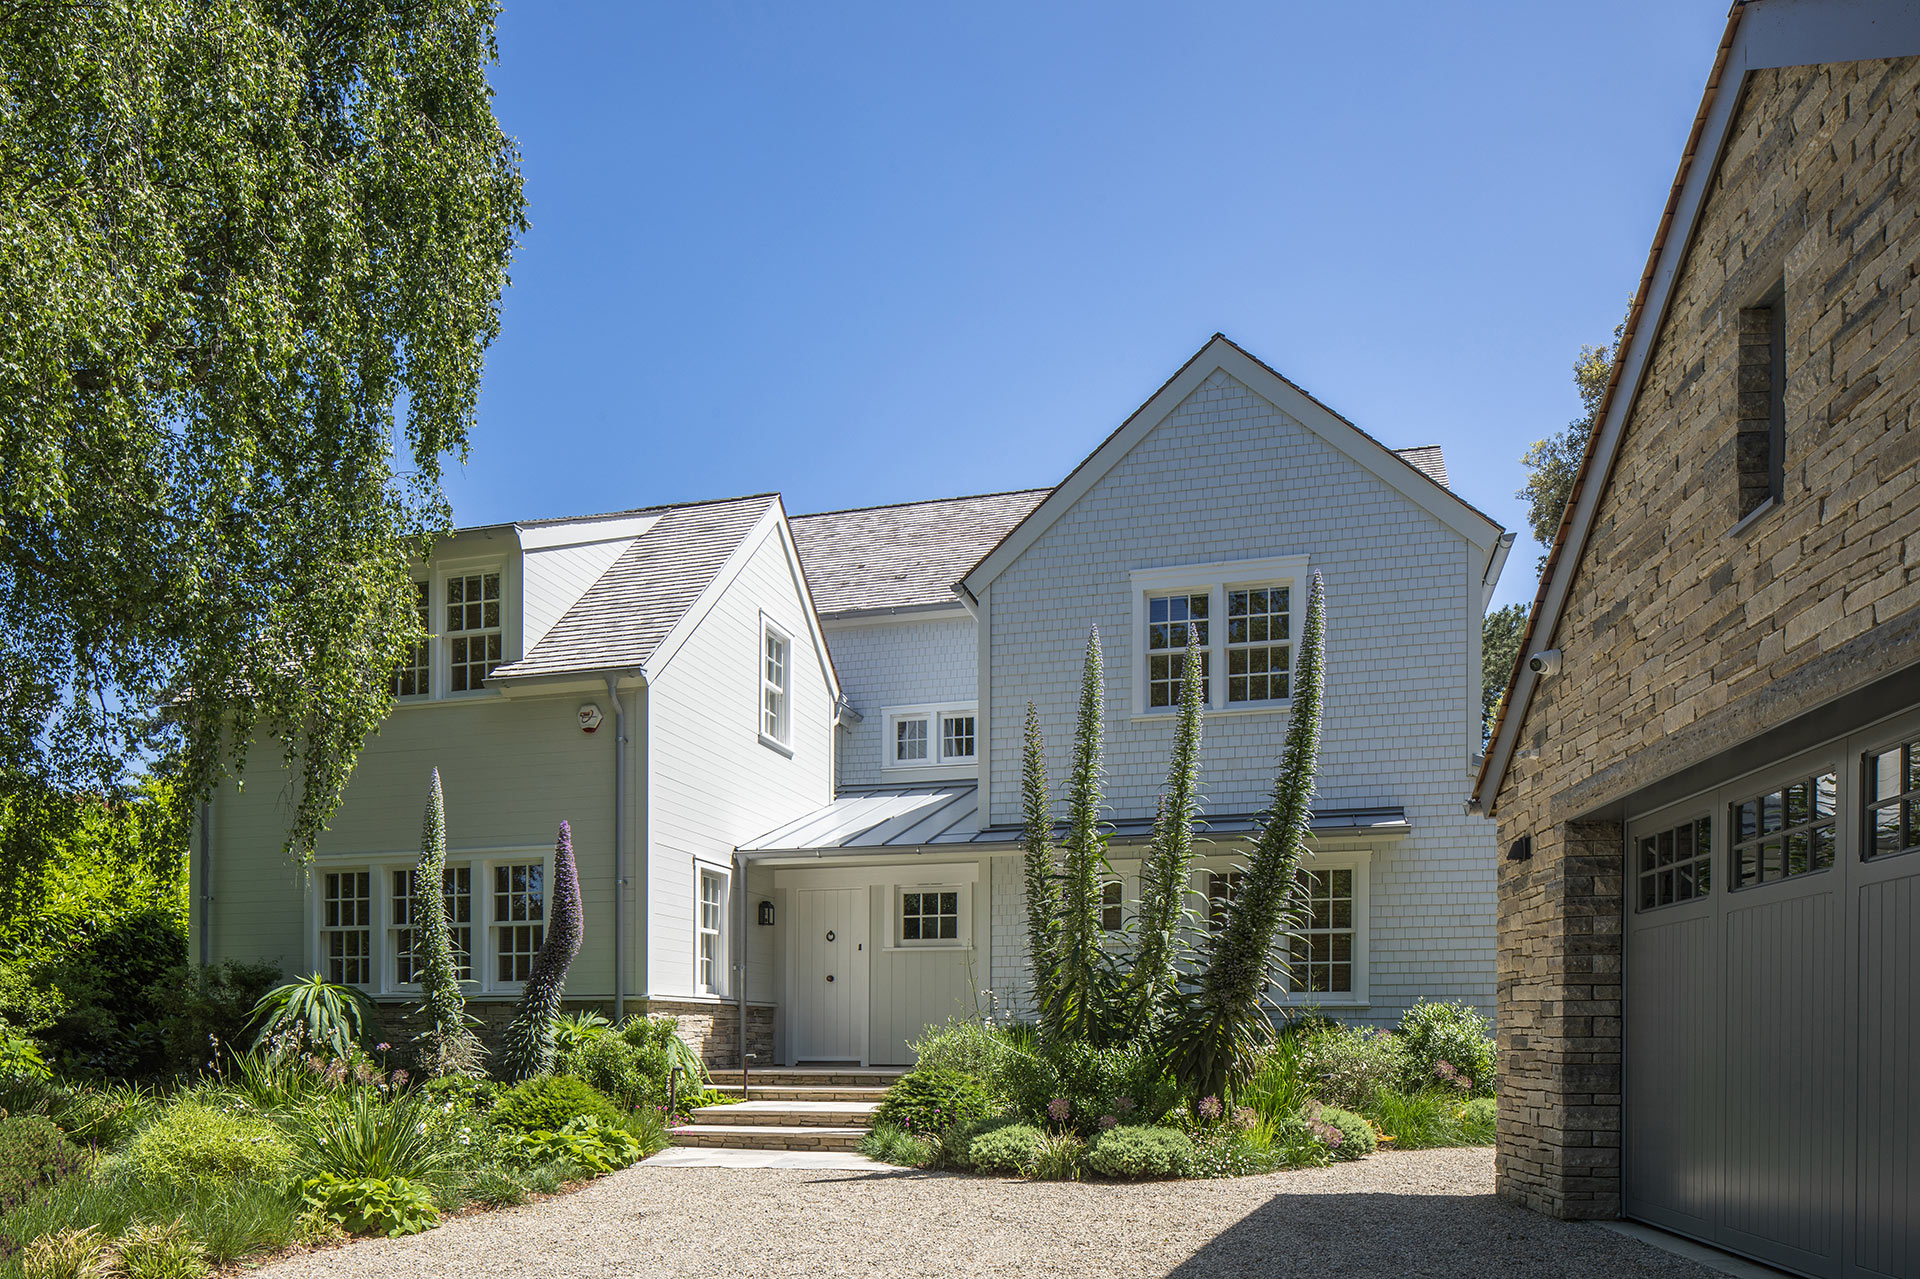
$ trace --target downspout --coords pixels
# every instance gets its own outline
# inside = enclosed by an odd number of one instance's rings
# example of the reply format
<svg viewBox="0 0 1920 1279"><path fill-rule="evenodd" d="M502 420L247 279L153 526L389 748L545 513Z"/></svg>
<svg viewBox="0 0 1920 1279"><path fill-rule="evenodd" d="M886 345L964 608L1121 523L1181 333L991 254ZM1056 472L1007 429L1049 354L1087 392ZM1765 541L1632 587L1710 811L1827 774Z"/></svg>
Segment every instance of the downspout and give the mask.
<svg viewBox="0 0 1920 1279"><path fill-rule="evenodd" d="M617 676L609 671L605 676L608 695L613 704L615 716L613 827L613 850L615 889L613 904L613 960L614 968L613 991L613 1019L616 1025L624 1020L625 973L624 968L624 899L627 883L624 849L625 839L626 761L627 730L624 703L617 687Z"/></svg>
<svg viewBox="0 0 1920 1279"><path fill-rule="evenodd" d="M210 940L212 905L213 900L211 870L210 819L211 799L202 801L199 813L200 891L201 904L199 950L200 967L205 968L210 964Z"/></svg>

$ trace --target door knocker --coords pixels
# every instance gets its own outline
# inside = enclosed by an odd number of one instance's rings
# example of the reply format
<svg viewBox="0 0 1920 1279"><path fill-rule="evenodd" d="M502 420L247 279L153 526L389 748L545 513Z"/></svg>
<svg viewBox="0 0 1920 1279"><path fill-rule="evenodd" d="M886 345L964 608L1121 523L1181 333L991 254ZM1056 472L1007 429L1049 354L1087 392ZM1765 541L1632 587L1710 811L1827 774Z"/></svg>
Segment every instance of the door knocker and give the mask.
<svg viewBox="0 0 1920 1279"><path fill-rule="evenodd" d="M836 935L834 930L828 930L824 938L830 943L836 940Z"/></svg>

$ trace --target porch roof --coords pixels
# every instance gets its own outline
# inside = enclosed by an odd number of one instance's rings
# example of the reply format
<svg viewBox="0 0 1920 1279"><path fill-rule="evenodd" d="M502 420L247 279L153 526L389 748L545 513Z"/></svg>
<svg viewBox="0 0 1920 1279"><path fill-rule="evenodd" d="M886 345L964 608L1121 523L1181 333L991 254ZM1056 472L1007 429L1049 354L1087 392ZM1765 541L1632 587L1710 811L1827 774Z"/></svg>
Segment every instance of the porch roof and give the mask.
<svg viewBox="0 0 1920 1279"><path fill-rule="evenodd" d="M1024 832L1020 825L979 826L978 787L972 781L867 787L845 791L827 806L739 846L739 851L750 856L963 846L986 850L1018 847ZM1403 808L1383 807L1316 810L1312 817L1312 832L1325 836L1351 835L1402 836L1411 829ZM1261 812L1209 815L1197 824L1202 836L1242 836L1259 830ZM1140 843L1151 837L1152 818L1111 820L1101 823L1115 842ZM1055 827L1055 838L1064 838L1068 827L1063 822Z"/></svg>

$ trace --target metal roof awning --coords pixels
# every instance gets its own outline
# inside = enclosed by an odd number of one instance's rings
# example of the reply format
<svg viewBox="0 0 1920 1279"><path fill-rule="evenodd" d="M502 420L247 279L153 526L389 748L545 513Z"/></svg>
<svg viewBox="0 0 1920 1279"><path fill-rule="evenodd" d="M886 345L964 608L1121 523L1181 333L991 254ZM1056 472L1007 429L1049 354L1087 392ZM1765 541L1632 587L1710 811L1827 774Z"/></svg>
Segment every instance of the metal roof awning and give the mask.
<svg viewBox="0 0 1920 1279"><path fill-rule="evenodd" d="M969 781L871 787L845 791L827 806L739 846L739 852L751 858L797 855L873 854L934 848L988 851L1020 846L1024 833L1020 825L979 826L977 785ZM1313 834L1331 837L1345 835L1399 837L1412 829L1401 807L1315 810L1312 819ZM1211 815L1196 823L1196 833L1202 837L1244 837L1259 830L1263 813ZM1114 843L1141 844L1151 836L1152 818L1131 818L1101 823ZM1064 822L1055 826L1055 839L1065 838L1068 828Z"/></svg>

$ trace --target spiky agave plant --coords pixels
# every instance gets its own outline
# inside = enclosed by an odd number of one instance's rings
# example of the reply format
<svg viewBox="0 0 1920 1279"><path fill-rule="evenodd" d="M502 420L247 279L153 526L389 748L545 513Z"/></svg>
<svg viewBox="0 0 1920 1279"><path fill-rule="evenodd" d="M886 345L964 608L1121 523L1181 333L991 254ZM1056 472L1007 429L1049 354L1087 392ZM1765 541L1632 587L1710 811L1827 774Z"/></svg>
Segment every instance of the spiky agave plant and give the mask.
<svg viewBox="0 0 1920 1279"><path fill-rule="evenodd" d="M1054 963L1053 993L1056 1007L1043 1018L1042 1025L1051 1040L1100 1042L1105 1038L1111 1009L1107 979L1109 962L1099 924L1100 884L1107 863L1100 825L1104 694L1103 659L1098 627L1091 628L1085 657L1068 798L1069 822L1058 911L1059 931Z"/></svg>
<svg viewBox="0 0 1920 1279"><path fill-rule="evenodd" d="M485 1050L469 1026L454 957L444 889L446 870L446 833L441 780L436 767L432 772L429 795L423 821L422 852L414 873L411 928L416 972L422 995L420 1006L425 1026L415 1039L421 1071L430 1076L476 1073Z"/></svg>
<svg viewBox="0 0 1920 1279"><path fill-rule="evenodd" d="M1272 1033L1272 1024L1260 1000L1268 977L1277 933L1293 909L1297 869L1308 830L1321 723L1324 664L1325 587L1318 573L1313 576L1300 638L1289 723L1269 811L1254 845L1242 893L1228 904L1223 929L1201 941L1198 973L1183 987L1163 1033L1164 1057L1189 1097L1229 1097L1246 1084L1261 1048Z"/></svg>
<svg viewBox="0 0 1920 1279"><path fill-rule="evenodd" d="M1037 709L1032 701L1028 703L1024 732L1022 780L1024 823L1023 863L1028 927L1028 945L1035 1009L1044 1020L1056 1002L1053 989L1059 943L1060 882L1053 837L1051 796L1047 781L1043 741Z"/></svg>
<svg viewBox="0 0 1920 1279"><path fill-rule="evenodd" d="M549 914L542 946L523 988L518 1016L507 1030L502 1047L503 1066L509 1077L518 1081L551 1071L555 1054L554 1021L560 1013L566 975L581 946L584 932L581 896L568 823L559 826L553 869Z"/></svg>
<svg viewBox="0 0 1920 1279"><path fill-rule="evenodd" d="M1197 646L1190 644L1183 659L1180 712L1165 790L1162 795L1148 852L1141 866L1140 902L1133 970L1128 979L1126 1013L1128 1029L1135 1036L1150 1031L1174 987L1183 943L1182 931L1186 895L1194 855L1193 824L1199 805L1199 769L1204 710L1203 664Z"/></svg>

